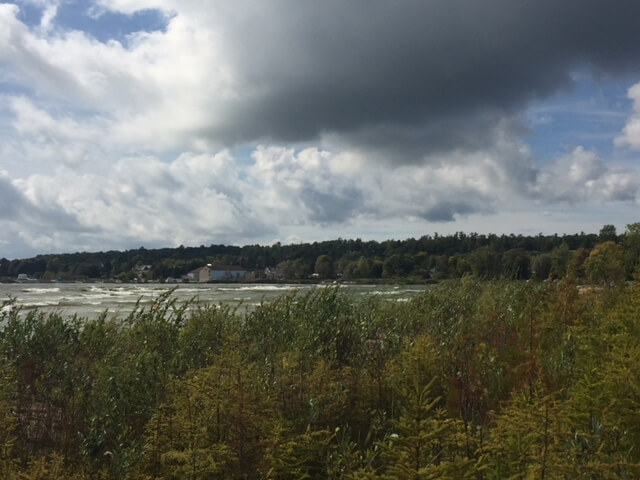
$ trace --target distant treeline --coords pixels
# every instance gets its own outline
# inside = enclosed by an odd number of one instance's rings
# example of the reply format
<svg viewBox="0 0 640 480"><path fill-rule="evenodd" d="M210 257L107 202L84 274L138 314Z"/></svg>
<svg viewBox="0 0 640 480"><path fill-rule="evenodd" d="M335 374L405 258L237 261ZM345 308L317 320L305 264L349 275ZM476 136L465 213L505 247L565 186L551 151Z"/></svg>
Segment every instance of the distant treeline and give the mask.
<svg viewBox="0 0 640 480"><path fill-rule="evenodd" d="M640 257L640 223L628 225L624 234L618 234L614 225L604 225L599 234L549 235L493 235L456 233L451 235L426 235L418 239L375 241L345 239L288 245L275 244L270 246L248 245L243 247L220 245L155 249L142 248L125 251L40 255L29 259L0 260L0 278L7 280L25 274L42 280L115 279L130 281L138 277L160 280L180 277L192 270L208 263L241 266L250 271L258 272L258 279L267 267L274 271L272 279L301 280L315 273L322 278L365 279L381 279L418 282L458 278L471 274L484 279L533 279L561 278L569 274L577 278L608 281L612 275L630 278ZM608 267L606 273L600 263Z"/></svg>

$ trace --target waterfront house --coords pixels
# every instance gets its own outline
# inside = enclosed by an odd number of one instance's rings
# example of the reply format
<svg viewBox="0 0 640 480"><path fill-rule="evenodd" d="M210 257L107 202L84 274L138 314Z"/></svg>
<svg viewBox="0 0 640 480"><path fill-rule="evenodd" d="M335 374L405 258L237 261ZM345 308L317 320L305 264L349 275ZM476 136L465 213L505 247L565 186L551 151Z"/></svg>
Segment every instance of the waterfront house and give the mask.
<svg viewBox="0 0 640 480"><path fill-rule="evenodd" d="M239 266L225 265L206 265L201 271L200 275L201 281L222 281L240 280L245 278L247 274L247 270ZM203 280L203 277L208 279Z"/></svg>
<svg viewBox="0 0 640 480"><path fill-rule="evenodd" d="M26 274L22 273L17 276L17 282L20 283L30 283L37 282L37 279L31 278Z"/></svg>
<svg viewBox="0 0 640 480"><path fill-rule="evenodd" d="M200 280L200 271L202 270L202 266L191 271L186 274L186 280L190 282L199 282Z"/></svg>
<svg viewBox="0 0 640 480"><path fill-rule="evenodd" d="M192 282L206 283L212 281L234 281L246 279L247 274L247 270L239 266L223 265L215 265L210 264L193 270L187 274L187 278Z"/></svg>

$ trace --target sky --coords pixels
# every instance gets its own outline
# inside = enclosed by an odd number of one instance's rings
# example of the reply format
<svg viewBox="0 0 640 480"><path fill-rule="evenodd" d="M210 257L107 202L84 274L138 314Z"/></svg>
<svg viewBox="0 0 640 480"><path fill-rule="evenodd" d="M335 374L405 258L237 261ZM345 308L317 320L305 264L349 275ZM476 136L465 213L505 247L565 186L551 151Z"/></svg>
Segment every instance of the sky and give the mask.
<svg viewBox="0 0 640 480"><path fill-rule="evenodd" d="M395 239L462 232L521 234L597 232L606 223L623 232L627 224L640 221L640 3L636 0L397 0L324 0L320 2L293 0L26 0L0 4L0 257L19 258L46 253L221 244L293 243L340 238Z"/></svg>

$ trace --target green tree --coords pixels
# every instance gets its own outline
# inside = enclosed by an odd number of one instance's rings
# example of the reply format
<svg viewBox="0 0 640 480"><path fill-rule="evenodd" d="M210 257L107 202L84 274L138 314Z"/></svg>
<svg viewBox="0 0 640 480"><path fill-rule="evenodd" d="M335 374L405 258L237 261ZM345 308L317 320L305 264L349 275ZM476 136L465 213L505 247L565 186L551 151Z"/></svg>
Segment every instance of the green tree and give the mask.
<svg viewBox="0 0 640 480"><path fill-rule="evenodd" d="M501 270L500 259L497 253L492 248L485 246L486 247L481 247L473 251L468 258L473 274L479 278L487 279L490 278L496 278Z"/></svg>
<svg viewBox="0 0 640 480"><path fill-rule="evenodd" d="M384 260L382 277L388 278L406 276L411 270L413 266L413 263L407 255L403 254L394 254L389 256Z"/></svg>
<svg viewBox="0 0 640 480"><path fill-rule="evenodd" d="M268 472L266 478L276 480L286 480L301 479L318 480L327 479L338 480L357 468L358 458L353 443L346 439L341 429L337 427L334 431L324 430L313 430L309 426L303 434L287 434L283 431L276 431L265 456Z"/></svg>
<svg viewBox="0 0 640 480"><path fill-rule="evenodd" d="M291 260L286 260L277 264L277 268L278 272L283 278L288 280L295 279L297 275L295 262Z"/></svg>
<svg viewBox="0 0 640 480"><path fill-rule="evenodd" d="M544 394L539 385L532 393L516 393L510 403L497 417L491 432L491 437L483 449L488 456L485 478L492 480L510 479L567 478L562 474L571 472L563 471L568 466L563 460L562 442L564 441L562 431L565 427L561 424L561 404L553 394Z"/></svg>
<svg viewBox="0 0 640 480"><path fill-rule="evenodd" d="M589 280L595 283L609 284L621 282L625 276L624 253L623 248L612 241L607 241L596 246L589 255L584 264L584 268Z"/></svg>
<svg viewBox="0 0 640 480"><path fill-rule="evenodd" d="M362 255L358 260L355 274L357 278L373 278L373 264L372 260Z"/></svg>
<svg viewBox="0 0 640 480"><path fill-rule="evenodd" d="M575 479L580 472L583 478L640 478L640 455L636 447L640 439L640 353L636 328L621 328L627 321L619 322L607 320L594 335L590 348L598 367L589 369L580 379L571 386L570 395L566 402L565 414L568 424L566 456L569 462L569 471ZM605 334L613 328L620 329L620 334ZM605 336L604 342L595 336Z"/></svg>
<svg viewBox="0 0 640 480"><path fill-rule="evenodd" d="M551 254L545 254L547 253L535 256L532 261L532 278L540 281L548 279L552 269L553 262Z"/></svg>
<svg viewBox="0 0 640 480"><path fill-rule="evenodd" d="M589 252L585 247L580 247L574 254L571 259L568 265L567 271L567 275L577 280L585 279L585 273L584 264L586 260L589 256Z"/></svg>
<svg viewBox="0 0 640 480"><path fill-rule="evenodd" d="M167 402L157 410L147 426L144 456L139 473L174 480L184 479L247 478L258 471L265 447L265 439L270 437L275 426L273 399L264 391L255 365L247 363L243 354L230 341L226 350L215 356L210 367L189 372L185 378L174 383Z"/></svg>
<svg viewBox="0 0 640 480"><path fill-rule="evenodd" d="M327 254L318 256L315 265L315 273L319 275L320 278L324 279L328 279L333 277L334 273L334 269L333 262L330 256L329 257Z"/></svg>
<svg viewBox="0 0 640 480"><path fill-rule="evenodd" d="M434 268L433 270L434 278L439 279L443 279L450 278L451 274L452 266L450 262L450 257L446 255L440 255L435 257Z"/></svg>
<svg viewBox="0 0 640 480"><path fill-rule="evenodd" d="M552 265L550 274L555 278L563 278L567 273L568 266L571 259L571 251L567 243L563 242L561 245L553 249L551 252Z"/></svg>
<svg viewBox="0 0 640 480"><path fill-rule="evenodd" d="M632 274L637 271L638 267L640 264L640 222L627 225L623 241L623 246L625 250L625 260L627 277L631 277Z"/></svg>
<svg viewBox="0 0 640 480"><path fill-rule="evenodd" d="M412 386L405 385L400 392L407 405L399 419L392 422L393 431L381 445L382 459L386 464L386 473L390 478L411 480L440 478L445 479L456 479L471 478L479 472L479 463L477 458L469 458L464 440L464 427L461 421L455 421L448 417L445 410L437 407L442 398L432 396L431 391L436 381L435 376L427 385L421 385L416 377Z"/></svg>
<svg viewBox="0 0 640 480"><path fill-rule="evenodd" d="M617 242L618 238L615 225L607 224L602 227L599 232L598 239L598 243L602 243L610 241Z"/></svg>
<svg viewBox="0 0 640 480"><path fill-rule="evenodd" d="M503 274L506 278L516 280L528 279L530 275L530 259L526 252L522 248L512 249L505 252L502 257L502 262Z"/></svg>

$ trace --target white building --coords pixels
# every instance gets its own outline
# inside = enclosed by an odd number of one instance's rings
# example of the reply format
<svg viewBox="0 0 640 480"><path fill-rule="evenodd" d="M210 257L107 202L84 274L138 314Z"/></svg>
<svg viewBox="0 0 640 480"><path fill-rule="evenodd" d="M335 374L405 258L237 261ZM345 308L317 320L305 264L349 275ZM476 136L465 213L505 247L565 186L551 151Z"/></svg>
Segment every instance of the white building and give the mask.
<svg viewBox="0 0 640 480"><path fill-rule="evenodd" d="M190 281L203 283L211 281L235 281L244 279L247 274L247 270L239 266L219 265L213 265L209 264L205 266L194 270L188 273L187 276Z"/></svg>

